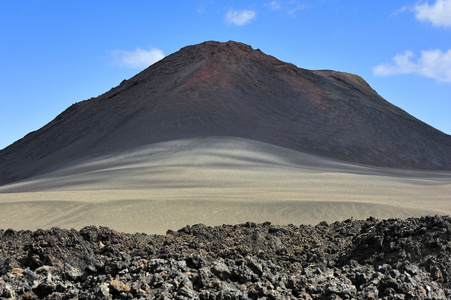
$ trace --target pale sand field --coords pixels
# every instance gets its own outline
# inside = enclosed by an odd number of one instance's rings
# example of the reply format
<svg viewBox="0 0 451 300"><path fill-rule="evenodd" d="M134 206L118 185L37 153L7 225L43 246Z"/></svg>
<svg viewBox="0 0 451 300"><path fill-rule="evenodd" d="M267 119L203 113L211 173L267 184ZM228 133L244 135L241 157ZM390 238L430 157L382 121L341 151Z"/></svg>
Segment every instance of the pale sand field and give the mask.
<svg viewBox="0 0 451 300"><path fill-rule="evenodd" d="M49 228L54 226L79 229L87 225L107 226L125 232L165 233L167 229L178 229L188 224L203 223L207 225L234 224L248 221L259 222L269 221L279 224L316 224L322 221L330 222L352 218L360 219L372 216L381 218L417 216L435 214L451 215L451 172L426 172L397 170L355 165L322 158L246 139L210 137L161 143L118 154L78 162L70 166L21 182L0 187L0 228L28 229Z"/></svg>

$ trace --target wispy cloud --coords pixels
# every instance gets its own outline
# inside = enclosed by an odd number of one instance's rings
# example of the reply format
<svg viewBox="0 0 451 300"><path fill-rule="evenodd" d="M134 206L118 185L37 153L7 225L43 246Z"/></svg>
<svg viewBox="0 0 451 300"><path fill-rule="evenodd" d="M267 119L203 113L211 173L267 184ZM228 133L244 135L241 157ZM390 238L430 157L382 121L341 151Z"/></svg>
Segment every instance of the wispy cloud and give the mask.
<svg viewBox="0 0 451 300"><path fill-rule="evenodd" d="M436 50L421 51L421 55L415 62L413 59L415 54L411 51L405 51L404 53L396 55L393 59L393 63L391 64L385 63L372 68L375 75L387 76L392 75L413 73L432 78L438 81L447 82L451 82L451 49L446 52L435 49Z"/></svg>
<svg viewBox="0 0 451 300"><path fill-rule="evenodd" d="M281 1L273 0L273 1L266 3L263 5L268 7L272 10L280 10L282 9L282 5Z"/></svg>
<svg viewBox="0 0 451 300"><path fill-rule="evenodd" d="M436 0L436 2L431 5L427 2L426 3L418 4L414 6L415 16L418 20L430 22L434 25L438 27L451 27L451 0Z"/></svg>
<svg viewBox="0 0 451 300"><path fill-rule="evenodd" d="M137 49L133 51L115 50L111 51L112 61L114 65L122 66L130 68L145 68L160 60L164 57L163 51L159 49L155 48L151 48L148 50L142 49L138 47Z"/></svg>
<svg viewBox="0 0 451 300"><path fill-rule="evenodd" d="M248 23L256 17L256 12L253 10L229 10L229 12L225 15L225 19L228 24L231 24L240 26L244 25Z"/></svg>
<svg viewBox="0 0 451 300"><path fill-rule="evenodd" d="M301 10L307 7L307 5L305 4L301 4L299 1L295 0L286 1L278 0L273 0L273 1L265 3L264 6L269 8L270 10L275 11L280 11L294 17L295 16L297 11Z"/></svg>
<svg viewBox="0 0 451 300"><path fill-rule="evenodd" d="M403 6L392 13L391 12L390 17L394 17L402 13L407 12L413 12L415 10L413 6L410 6L407 5Z"/></svg>
<svg viewBox="0 0 451 300"><path fill-rule="evenodd" d="M294 16L296 12L303 9L307 7L307 5L306 4L302 4L297 1L293 0L292 0L288 2L288 7L287 11L289 15Z"/></svg>

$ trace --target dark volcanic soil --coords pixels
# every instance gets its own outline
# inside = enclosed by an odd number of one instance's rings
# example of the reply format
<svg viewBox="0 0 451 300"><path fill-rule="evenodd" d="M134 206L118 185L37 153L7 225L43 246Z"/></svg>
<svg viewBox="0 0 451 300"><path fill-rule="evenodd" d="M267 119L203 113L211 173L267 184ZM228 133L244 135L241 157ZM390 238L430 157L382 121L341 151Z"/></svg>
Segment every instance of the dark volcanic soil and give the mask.
<svg viewBox="0 0 451 300"><path fill-rule="evenodd" d="M422 122L385 100L359 76L341 72L323 70L315 71L303 69L277 59L247 45L231 41L224 43L210 41L201 44L185 47L173 54L168 56L116 87L98 97L77 103L68 108L47 125L0 151L0 185L42 174L87 158L96 157L129 150L159 142L198 137L221 136L246 138L312 154L355 163L398 168L451 170L451 137Z"/></svg>
<svg viewBox="0 0 451 300"><path fill-rule="evenodd" d="M372 218L362 221L349 220L331 224L321 223L316 226L281 226L251 223L213 227L201 225L188 226L176 232L170 231L164 236L120 233L108 228L86 227L79 231L54 228L47 230L28 231L0 230L0 297L25 299L254 299L451 299L451 217L437 217L379 220Z"/></svg>

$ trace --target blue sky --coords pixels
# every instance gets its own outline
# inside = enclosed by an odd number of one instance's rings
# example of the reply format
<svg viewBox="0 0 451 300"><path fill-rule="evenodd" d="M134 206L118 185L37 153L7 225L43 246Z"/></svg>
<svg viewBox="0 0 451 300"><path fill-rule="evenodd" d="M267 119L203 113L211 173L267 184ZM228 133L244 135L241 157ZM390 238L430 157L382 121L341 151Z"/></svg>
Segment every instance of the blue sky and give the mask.
<svg viewBox="0 0 451 300"><path fill-rule="evenodd" d="M307 69L331 69L360 75L383 97L423 121L446 133L451 135L451 0L409 1L346 1L342 0L218 1L196 0L163 1L65 0L0 0L0 150L30 132L40 128L73 103L97 96L136 74L157 60L186 46L209 40L225 41L234 40L248 44L280 59Z"/></svg>

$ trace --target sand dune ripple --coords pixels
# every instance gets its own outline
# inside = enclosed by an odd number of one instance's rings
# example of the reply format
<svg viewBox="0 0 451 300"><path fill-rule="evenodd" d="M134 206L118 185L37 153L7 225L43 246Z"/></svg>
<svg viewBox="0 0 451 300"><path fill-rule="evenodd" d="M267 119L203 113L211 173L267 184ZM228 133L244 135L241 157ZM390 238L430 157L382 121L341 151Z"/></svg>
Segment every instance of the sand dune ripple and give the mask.
<svg viewBox="0 0 451 300"><path fill-rule="evenodd" d="M413 171L363 166L323 158L247 139L216 137L208 137L159 143L116 154L84 160L48 173L33 177L27 180L0 187L0 228L31 229L55 227L78 228L88 225L108 226L125 232L163 233L168 229L177 229L188 224L203 223L208 225L233 224L249 221L260 222L268 221L281 224L315 224L324 220L330 222L352 218L365 218L371 216L381 218L419 216L429 214L451 214L451 172Z"/></svg>

